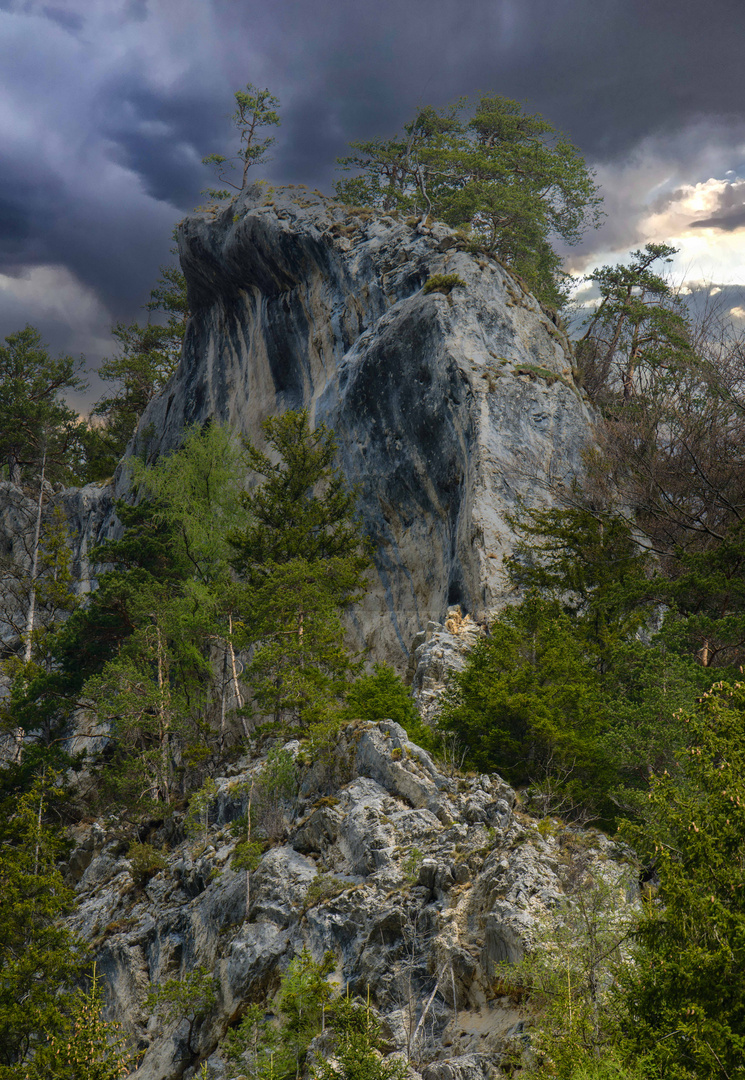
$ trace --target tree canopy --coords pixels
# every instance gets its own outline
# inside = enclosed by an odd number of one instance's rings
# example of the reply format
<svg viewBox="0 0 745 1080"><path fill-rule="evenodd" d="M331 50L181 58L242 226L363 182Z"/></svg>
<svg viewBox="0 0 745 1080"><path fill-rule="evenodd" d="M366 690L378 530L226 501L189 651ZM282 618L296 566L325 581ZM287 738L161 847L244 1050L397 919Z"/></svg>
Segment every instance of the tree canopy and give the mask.
<svg viewBox="0 0 745 1080"><path fill-rule="evenodd" d="M353 154L339 160L342 169L358 174L336 182L336 193L350 203L371 205L388 212L397 210L441 220L451 226L467 229L476 245L514 267L542 300L557 306L566 300L560 257L552 245L558 240L569 245L577 243L587 227L599 224L599 198L592 174L577 150L542 117L525 113L518 102L490 93L473 104L463 97L444 110L425 106L394 138L352 142Z"/></svg>

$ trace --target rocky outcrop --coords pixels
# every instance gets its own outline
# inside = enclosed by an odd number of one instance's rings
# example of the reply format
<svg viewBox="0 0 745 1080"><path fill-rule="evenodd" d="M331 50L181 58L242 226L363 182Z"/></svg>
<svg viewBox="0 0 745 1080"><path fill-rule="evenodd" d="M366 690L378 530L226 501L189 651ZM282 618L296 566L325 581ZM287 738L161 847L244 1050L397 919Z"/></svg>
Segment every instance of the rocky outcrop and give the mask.
<svg viewBox="0 0 745 1080"><path fill-rule="evenodd" d="M341 463L351 483L359 485L361 516L376 551L372 588L351 617L357 641L404 670L414 637L456 604L478 621L503 602L502 558L515 539L508 518L519 500L547 502L553 487L581 471L583 451L593 443L592 414L573 379L571 352L562 330L512 273L493 259L469 255L453 231L354 210L304 190L275 189L258 183L221 211L188 217L180 225L179 247L192 311L179 368L164 390L151 402L140 423L136 444L152 459L179 446L185 426L215 418L261 442L260 421L287 408L308 407L314 423L324 422L337 433ZM113 486L72 489L63 496L84 591L96 580L86 557L92 543L117 529L111 498L127 493L127 470L119 470ZM6 490L0 491L0 516L8 517Z"/></svg>
<svg viewBox="0 0 745 1080"><path fill-rule="evenodd" d="M514 540L507 518L519 498L542 502L551 498L551 487L581 470L583 452L592 442L592 418L573 377L570 350L562 331L513 275L495 260L468 255L456 234L440 224L429 229L339 205L314 193L256 185L222 211L185 218L180 227L179 246L192 312L179 371L143 415L138 437L151 459L179 444L184 427L214 417L257 440L262 419L287 408L308 407L314 423L326 422L337 434L341 460L350 482L360 485L360 511L376 552L376 576L368 596L354 614L356 632L377 656L404 665L414 636L456 603L478 620L504 600L501 559ZM446 275L443 291L428 291L437 275Z"/></svg>
<svg viewBox="0 0 745 1080"><path fill-rule="evenodd" d="M463 670L469 653L485 630L485 626L474 621L470 615L463 616L460 605L449 608L444 625L431 620L413 640L410 653L407 678L424 721L432 721L440 706L441 699L451 673Z"/></svg>
<svg viewBox="0 0 745 1080"><path fill-rule="evenodd" d="M400 726L388 721L351 726L342 733L331 770L317 762L301 773L298 799L286 804L283 828L252 874L248 894L245 872L230 867L237 840L229 825L245 808L247 790L262 761L248 758L218 780L207 832L187 841L178 825L156 827L149 842L164 849L160 866L143 885L126 853L116 821L79 828L70 873L78 882L79 907L73 924L92 944L111 993L109 1011L123 1022L132 1042L144 1052L137 1080L173 1080L194 1075L198 1063L207 1062L207 1076L229 1078L241 1069L227 1070L219 1049L221 1039L251 1002L269 1000L291 958L306 946L318 960L329 949L336 956L335 984L370 998L382 1021L388 1052L402 1054L421 1080L476 1080L497 1075L504 1052L522 1040L526 1009L504 987L500 965L518 960L582 870L606 881L619 909L628 903L624 868L608 838L546 821L543 825L519 812L514 792L496 775L465 778L442 774L425 751L410 742ZM186 1022L164 1025L144 1004L149 987L167 978L186 975L199 966L215 973L218 1002L194 1031L191 1055L185 1045Z"/></svg>

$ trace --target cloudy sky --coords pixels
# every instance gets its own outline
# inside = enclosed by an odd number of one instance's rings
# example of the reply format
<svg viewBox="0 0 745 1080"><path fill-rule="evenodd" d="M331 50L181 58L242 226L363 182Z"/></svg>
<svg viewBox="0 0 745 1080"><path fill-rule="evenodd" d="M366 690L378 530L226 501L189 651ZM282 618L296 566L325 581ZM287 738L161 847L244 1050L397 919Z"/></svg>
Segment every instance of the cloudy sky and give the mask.
<svg viewBox="0 0 745 1080"><path fill-rule="evenodd" d="M737 315L744 314L745 198L745 3L741 0L522 0L158 0L0 0L0 338L30 322L39 327L55 352L85 353L91 366L110 351L111 322L137 318L169 250L173 225L200 201L200 190L213 181L200 159L231 146L232 91L249 81L270 88L281 100L282 125L266 176L331 191L335 160L350 139L393 134L421 104L443 105L459 96L490 90L525 102L530 111L540 112L575 143L595 171L605 199L605 223L569 254L568 267L577 273L616 260L648 241L667 241L681 248L673 269L680 279L711 282Z"/></svg>

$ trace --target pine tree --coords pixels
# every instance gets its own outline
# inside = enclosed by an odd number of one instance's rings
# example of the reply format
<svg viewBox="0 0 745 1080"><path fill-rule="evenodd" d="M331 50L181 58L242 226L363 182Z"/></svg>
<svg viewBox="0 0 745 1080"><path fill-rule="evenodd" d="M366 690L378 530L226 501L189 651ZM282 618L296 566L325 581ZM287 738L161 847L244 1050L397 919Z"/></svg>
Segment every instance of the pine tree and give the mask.
<svg viewBox="0 0 745 1080"><path fill-rule="evenodd" d="M653 864L660 881L658 891L647 903L638 933L640 949L627 983L626 1043L630 1051L640 1056L646 1070L642 1075L658 1075L675 1080L702 1077L745 1077L745 683L716 684L684 718L688 731L687 746L676 769L655 775L649 791L650 813L643 825L626 827L626 835Z"/></svg>
<svg viewBox="0 0 745 1080"><path fill-rule="evenodd" d="M349 202L418 214L421 220L430 216L470 231L474 245L513 265L543 301L557 306L566 300L560 259L551 243L557 236L570 245L578 242L586 226L599 224L598 197L593 177L576 149L539 115L526 114L519 103L492 93L482 96L473 106L464 97L442 111L427 106L394 138L351 143L354 154L339 161L341 168L360 174L336 184L337 195Z"/></svg>
<svg viewBox="0 0 745 1080"><path fill-rule="evenodd" d="M28 791L18 799L6 799L0 814L0 1077L9 1080L22 1080L25 1076L24 1065L31 1060L47 1035L60 1029L63 1023L64 992L83 961L83 949L59 920L72 906L74 894L64 883L57 862L64 849L61 837L47 825L48 807L61 797L58 778L48 769L36 776Z"/></svg>
<svg viewBox="0 0 745 1080"><path fill-rule="evenodd" d="M228 534L234 550L233 564L243 583L240 612L244 645L253 647L253 655L247 670L258 715L271 716L278 723L293 719L304 725L338 706L355 665L345 645L341 613L361 595L370 561L369 546L363 539L355 514L356 492L347 490L342 472L333 465L336 449L332 434L323 425L311 432L306 412L288 412L262 425L269 446L279 460L275 461L250 443L245 444L248 464L264 481L256 490L241 497L249 524Z"/></svg>
<svg viewBox="0 0 745 1080"><path fill-rule="evenodd" d="M66 1015L60 1030L52 1035L46 1045L40 1047L22 1080L72 1080L117 1080L128 1075L131 1056L127 1049L126 1040L118 1023L105 1019L103 1015L104 999L101 983L94 963L90 981L67 996L64 1006Z"/></svg>
<svg viewBox="0 0 745 1080"><path fill-rule="evenodd" d="M481 639L470 654L465 669L454 676L452 688L437 719L439 728L454 732L469 746L472 763L478 768L499 771L515 784L533 783L538 792L543 788L548 812L568 812L595 795L599 798L606 780L597 741L605 706L597 671L586 658L583 640L556 602L544 600L534 591L522 604L505 610L492 622L489 635Z"/></svg>
<svg viewBox="0 0 745 1080"><path fill-rule="evenodd" d="M75 472L74 454L79 423L77 413L65 402L63 395L66 391L86 389L79 373L83 359L77 361L69 356L51 358L38 330L28 325L23 330L8 335L0 347L0 460L5 476L16 485L40 472L42 459L46 459L46 480L72 480Z"/></svg>

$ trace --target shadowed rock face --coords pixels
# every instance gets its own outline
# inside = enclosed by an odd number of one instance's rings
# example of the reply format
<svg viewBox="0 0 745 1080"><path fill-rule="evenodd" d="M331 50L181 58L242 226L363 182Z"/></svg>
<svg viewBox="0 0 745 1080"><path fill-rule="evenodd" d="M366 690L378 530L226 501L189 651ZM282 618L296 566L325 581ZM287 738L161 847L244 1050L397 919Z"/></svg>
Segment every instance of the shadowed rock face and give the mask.
<svg viewBox="0 0 745 1080"><path fill-rule="evenodd" d="M324 422L336 432L342 465L350 481L360 486L360 513L377 549L375 581L366 602L353 613L355 629L377 657L403 664L414 635L456 603L479 619L502 601L501 560L514 538L506 518L518 497L546 502L550 485L579 471L583 450L593 441L591 414L573 381L567 341L535 299L499 263L462 252L454 234L441 225L423 232L391 218L356 214L320 196L256 185L220 214L188 217L180 227L180 251L193 312L179 369L163 393L149 405L137 436L151 459L179 445L184 427L214 417L259 440L261 420L287 408L308 407L314 423ZM464 284L445 294L421 289L434 274L457 274Z"/></svg>

